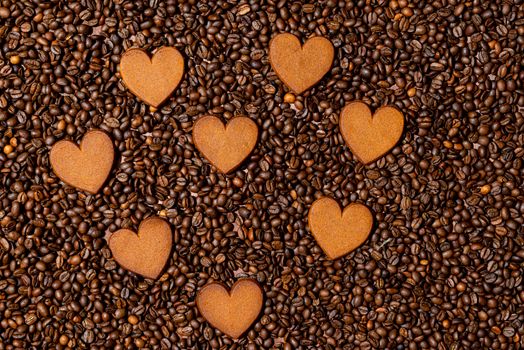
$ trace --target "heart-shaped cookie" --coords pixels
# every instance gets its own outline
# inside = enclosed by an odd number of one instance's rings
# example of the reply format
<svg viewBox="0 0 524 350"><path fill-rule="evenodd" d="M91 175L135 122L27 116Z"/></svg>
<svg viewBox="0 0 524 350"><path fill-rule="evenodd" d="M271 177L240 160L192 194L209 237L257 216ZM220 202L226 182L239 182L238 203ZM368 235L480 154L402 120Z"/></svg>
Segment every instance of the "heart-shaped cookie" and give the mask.
<svg viewBox="0 0 524 350"><path fill-rule="evenodd" d="M235 339L239 337L248 329L258 316L261 310L263 303L263 291L256 281L251 279L244 279L236 282L229 293L223 285L216 283L211 283L203 287L198 293L196 300L196 304L200 313L210 324L224 333Z"/></svg>
<svg viewBox="0 0 524 350"><path fill-rule="evenodd" d="M144 50L135 48L127 50L122 56L120 63L120 73L125 84L132 93L148 104L154 107L158 107L164 100L168 98L181 81L184 71L184 59L178 50L173 47L162 47L155 53L151 59Z"/></svg>
<svg viewBox="0 0 524 350"><path fill-rule="evenodd" d="M301 93L317 83L330 70L334 57L334 48L331 41L323 37L315 37L308 39L302 47L300 41L296 36L288 33L277 35L271 40L269 50L269 58L271 66L281 81L297 94Z"/></svg>
<svg viewBox="0 0 524 350"><path fill-rule="evenodd" d="M159 276L165 265L169 257L172 246L172 233L169 224L160 218L152 217L141 222L138 230L138 234L128 229L121 229L111 234L108 239L109 246L114 258L123 268L148 278L155 279Z"/></svg>
<svg viewBox="0 0 524 350"><path fill-rule="evenodd" d="M342 212L337 201L327 197L322 197L314 202L310 207L308 217L309 227L318 244L324 251L330 260L336 259L352 251L364 242L370 234L373 223L373 217L369 209L364 205L355 203L348 205Z"/></svg>
<svg viewBox="0 0 524 350"><path fill-rule="evenodd" d="M342 111L339 122L340 130L345 141L348 146L358 159L364 164L368 164L376 160L393 148L400 138L402 134L404 126L404 118L402 113L394 107L386 106L380 108L372 115L368 106L362 102L353 102L346 105Z"/></svg>
<svg viewBox="0 0 524 350"><path fill-rule="evenodd" d="M66 140L62 140L53 145L49 157L52 168L56 175L64 182L70 185L93 194L97 193L105 181L112 167L114 159L114 150L112 142L108 135L101 131L95 130L85 134L79 148L75 143Z"/></svg>
<svg viewBox="0 0 524 350"><path fill-rule="evenodd" d="M234 169L244 161L252 151L256 144L258 135L258 128L255 122L248 118L241 116L234 117L225 126L218 117L211 116L204 116L196 121L193 127L193 141L195 145L209 162L214 165L217 169L223 173L227 173Z"/></svg>

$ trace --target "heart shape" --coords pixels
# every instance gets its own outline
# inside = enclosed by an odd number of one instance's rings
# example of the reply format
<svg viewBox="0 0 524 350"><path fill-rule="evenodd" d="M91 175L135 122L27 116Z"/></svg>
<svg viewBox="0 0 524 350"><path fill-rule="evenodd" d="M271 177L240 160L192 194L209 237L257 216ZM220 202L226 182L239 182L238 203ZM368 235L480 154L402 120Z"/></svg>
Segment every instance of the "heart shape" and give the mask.
<svg viewBox="0 0 524 350"><path fill-rule="evenodd" d="M127 50L121 57L120 66L120 73L125 84L132 93L148 104L154 107L158 107L171 94L181 81L184 71L184 59L178 50L173 47L162 47L155 53L151 59L144 50L135 48Z"/></svg>
<svg viewBox="0 0 524 350"><path fill-rule="evenodd" d="M376 160L393 148L400 138L402 134L404 126L404 118L402 113L394 107L387 106L379 108L373 116L368 106L362 102L352 102L345 106L340 116L340 120L339 124L342 135L347 145L359 160L364 164L368 164Z"/></svg>
<svg viewBox="0 0 524 350"><path fill-rule="evenodd" d="M256 281L251 279L244 279L236 282L229 293L221 283L211 283L203 287L198 293L196 300L196 304L201 315L215 328L235 339L239 337L248 329L258 316L261 310L263 303L263 291Z"/></svg>
<svg viewBox="0 0 524 350"><path fill-rule="evenodd" d="M108 135L101 131L96 130L86 133L79 147L74 143L66 140L62 140L53 145L49 157L52 168L56 175L64 182L70 185L93 194L97 193L109 174L114 160L114 150L112 142Z"/></svg>
<svg viewBox="0 0 524 350"><path fill-rule="evenodd" d="M269 50L269 58L271 66L281 81L297 94L301 93L317 83L330 69L332 65L334 57L334 48L331 42L327 39L323 37L315 37L308 39L302 47L300 41L296 36L288 33L277 35L271 40Z"/></svg>
<svg viewBox="0 0 524 350"><path fill-rule="evenodd" d="M367 238L371 231L373 223L373 216L367 206L356 203L349 204L342 212L338 203L333 199L326 197L321 197L314 202L310 207L308 217L309 227L318 244L327 255L329 259L333 260L345 255L360 246Z"/></svg>
<svg viewBox="0 0 524 350"><path fill-rule="evenodd" d="M155 279L160 275L169 257L172 246L172 233L169 224L165 221L156 217L151 217L141 222L138 230L138 234L128 229L122 229L115 232L108 238L108 244L114 258L123 268L148 278Z"/></svg>
<svg viewBox="0 0 524 350"><path fill-rule="evenodd" d="M204 116L196 121L193 127L193 140L195 145L209 162L214 165L217 169L223 173L227 173L234 169L244 161L252 151L256 144L258 136L258 128L255 122L246 117L238 116L231 119L225 126L218 117L211 116Z"/></svg>

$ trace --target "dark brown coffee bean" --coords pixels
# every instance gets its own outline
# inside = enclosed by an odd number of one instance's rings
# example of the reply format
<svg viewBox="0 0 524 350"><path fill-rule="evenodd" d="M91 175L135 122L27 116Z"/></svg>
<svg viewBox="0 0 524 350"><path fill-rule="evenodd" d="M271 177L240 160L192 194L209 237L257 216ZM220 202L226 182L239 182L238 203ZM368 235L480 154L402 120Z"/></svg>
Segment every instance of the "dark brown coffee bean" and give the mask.
<svg viewBox="0 0 524 350"><path fill-rule="evenodd" d="M466 6L459 1L272 1L216 2L114 1L96 2L74 0L67 5L5 1L0 4L0 205L0 344L15 348L161 348L408 349L503 349L515 347L524 335L519 312L524 296L520 272L524 256L522 232L524 221L522 159L524 155L523 72L521 63L524 29L521 1L474 1ZM267 295L261 316L237 343L205 323L193 304L197 290L213 279L231 283L243 276L257 278ZM60 139L80 140L89 129L102 129L112 137L118 159L102 191L91 196L61 183L49 166L49 148ZM376 229L364 245L344 258L329 262L310 234L307 219L309 205L320 196L331 196L345 206L352 202L364 203L374 212ZM360 99L375 110L387 104L404 112L406 125L402 140L389 154L364 167L347 148L338 131L338 116L344 104ZM118 70L120 55L132 46L152 52L162 46L177 46L186 60L186 73L178 89L156 110L149 109L123 87ZM173 228L175 245L164 275L158 281L147 281L121 268L112 257L104 236L121 228L136 229L141 220L154 215L163 217ZM325 36L335 45L333 68L318 84L299 96L289 94L268 63L268 46L272 36L282 32L294 33L303 41L312 36ZM219 174L195 149L191 136L193 122L204 114L216 114L226 121L239 114L247 115L261 128L258 145L250 156L233 174Z"/></svg>

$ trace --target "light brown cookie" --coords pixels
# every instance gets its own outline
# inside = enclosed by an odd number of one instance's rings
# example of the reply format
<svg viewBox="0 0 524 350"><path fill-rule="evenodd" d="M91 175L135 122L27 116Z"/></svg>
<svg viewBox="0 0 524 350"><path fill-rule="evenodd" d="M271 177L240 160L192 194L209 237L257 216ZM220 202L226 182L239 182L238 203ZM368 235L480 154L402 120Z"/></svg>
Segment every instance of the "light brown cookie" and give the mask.
<svg viewBox="0 0 524 350"><path fill-rule="evenodd" d="M263 290L254 279L243 279L236 282L229 293L222 284L216 283L211 283L203 287L198 293L196 300L196 304L199 311L206 320L214 327L233 338L239 338L251 325L257 319L263 305Z"/></svg>
<svg viewBox="0 0 524 350"><path fill-rule="evenodd" d="M256 144L258 136L258 128L255 122L246 117L240 116L232 118L225 126L219 118L212 116L204 116L196 121L193 127L193 141L195 145L208 161L223 173L227 173L233 170L245 160L252 151Z"/></svg>
<svg viewBox="0 0 524 350"><path fill-rule="evenodd" d="M309 209L308 220L310 230L319 245L330 259L336 259L352 251L362 244L370 234L373 224L373 217L370 211L365 205L355 203L348 205L342 212L337 201L327 197L321 197L314 202Z"/></svg>
<svg viewBox="0 0 524 350"><path fill-rule="evenodd" d="M111 140L107 134L98 130L86 132L79 147L73 142L66 140L61 140L53 145L49 157L51 166L56 175L64 182L70 185L93 194L97 193L105 181L112 167L114 159L114 148Z"/></svg>
<svg viewBox="0 0 524 350"><path fill-rule="evenodd" d="M399 140L402 134L404 126L404 118L402 113L394 107L387 106L379 108L372 116L370 109L365 103L357 101L347 104L342 111L339 120L340 131L346 143L350 149L362 163L368 164L376 160L388 152Z"/></svg>
<svg viewBox="0 0 524 350"><path fill-rule="evenodd" d="M299 39L295 36L288 33L276 35L270 42L269 53L269 58L271 66L281 81L297 94L301 93L317 83L330 69L332 65L334 57L334 48L331 41L323 37L315 37L311 38L302 46Z"/></svg>
<svg viewBox="0 0 524 350"><path fill-rule="evenodd" d="M169 97L181 81L184 71L184 59L178 50L173 47L162 47L155 53L151 59L144 50L135 48L127 50L121 57L120 66L120 73L125 84L133 94L140 98L144 102L154 107L158 107L161 103Z"/></svg>
<svg viewBox="0 0 524 350"><path fill-rule="evenodd" d="M138 234L128 229L122 229L112 233L108 239L109 246L114 258L123 268L148 278L155 279L159 276L165 265L171 252L173 236L169 224L165 221L156 217L150 217L141 222L138 230Z"/></svg>

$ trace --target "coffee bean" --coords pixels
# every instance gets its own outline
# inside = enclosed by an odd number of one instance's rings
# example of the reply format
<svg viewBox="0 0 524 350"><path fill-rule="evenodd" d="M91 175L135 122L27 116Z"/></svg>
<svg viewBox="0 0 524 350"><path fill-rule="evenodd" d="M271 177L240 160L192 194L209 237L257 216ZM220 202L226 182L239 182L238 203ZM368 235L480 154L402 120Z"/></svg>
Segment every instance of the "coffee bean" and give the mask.
<svg viewBox="0 0 524 350"><path fill-rule="evenodd" d="M524 28L520 1L475 1L467 6L459 2L357 1L290 2L282 1L205 2L123 1L90 2L74 0L67 5L2 2L1 6L0 127L0 343L17 348L46 347L99 348L236 348L333 349L337 348L398 349L503 349L518 346L524 334L519 310L523 297L520 268L524 258L522 231L524 216L522 173L524 129L521 58ZM258 279L267 294L261 317L237 344L208 325L194 308L195 293L208 282L218 280L231 284L242 275ZM62 184L49 166L49 147L63 138L78 142L90 129L102 129L110 135L119 158L101 192L91 196ZM354 201L367 205L374 212L376 229L364 245L341 260L328 261L309 232L307 217L310 205L319 196L332 196L345 206ZM388 104L402 110L407 124L401 142L390 153L366 167L359 163L339 135L338 117L343 106L354 100L362 100L374 110ZM162 46L176 46L186 59L186 73L178 89L156 110L147 107L124 88L118 70L120 55L132 46L152 52ZM145 280L119 267L111 256L104 236L121 228L135 229L144 218L160 214L173 228L174 248L163 276L157 281ZM281 32L293 33L303 39L323 35L335 45L335 60L329 73L313 88L298 96L286 90L267 61L270 38ZM191 135L193 122L209 113L226 120L244 114L256 122L261 133L255 150L237 170L227 175L220 174L196 151Z"/></svg>

